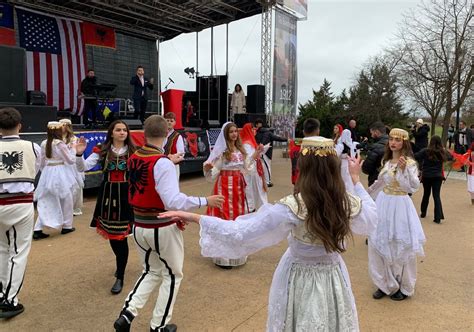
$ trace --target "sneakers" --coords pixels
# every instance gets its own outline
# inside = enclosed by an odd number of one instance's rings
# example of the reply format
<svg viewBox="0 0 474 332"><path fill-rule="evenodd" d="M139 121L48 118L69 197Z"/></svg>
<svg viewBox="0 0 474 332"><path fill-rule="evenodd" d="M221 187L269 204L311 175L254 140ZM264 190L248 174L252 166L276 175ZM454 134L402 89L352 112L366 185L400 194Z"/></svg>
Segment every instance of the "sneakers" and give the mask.
<svg viewBox="0 0 474 332"><path fill-rule="evenodd" d="M40 229L40 231L34 231L33 235L33 239L36 240L45 239L43 238L47 238L51 235L43 233Z"/></svg>
<svg viewBox="0 0 474 332"><path fill-rule="evenodd" d="M81 209L79 208L77 208L73 210L73 216L79 216L83 214Z"/></svg>
<svg viewBox="0 0 474 332"><path fill-rule="evenodd" d="M154 329L150 327L150 332L176 332L177 330L177 326L174 324L169 324L162 328L163 329L156 328Z"/></svg>
<svg viewBox="0 0 474 332"><path fill-rule="evenodd" d="M75 231L75 228L73 227L69 229L62 228L64 229L61 230L61 234L64 235Z"/></svg>
<svg viewBox="0 0 474 332"><path fill-rule="evenodd" d="M18 303L17 305L13 305L12 303L8 303L8 302L4 300L0 305L0 318L4 318L7 319L12 318L20 314L24 311L24 307L22 304Z"/></svg>
<svg viewBox="0 0 474 332"><path fill-rule="evenodd" d="M116 332L129 332L130 330L132 320L133 322L134 316L129 311L125 310L123 310L120 314L119 318L114 322L114 327Z"/></svg>

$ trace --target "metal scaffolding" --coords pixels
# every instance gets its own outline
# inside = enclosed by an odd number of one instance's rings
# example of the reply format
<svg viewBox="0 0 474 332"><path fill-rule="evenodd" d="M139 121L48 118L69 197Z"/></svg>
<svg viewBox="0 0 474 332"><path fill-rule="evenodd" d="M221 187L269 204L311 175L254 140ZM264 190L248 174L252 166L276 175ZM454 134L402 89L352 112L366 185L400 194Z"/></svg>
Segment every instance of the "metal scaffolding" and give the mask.
<svg viewBox="0 0 474 332"><path fill-rule="evenodd" d="M260 2L262 6L261 31L261 76L260 80L261 84L265 86L265 113L270 114L272 110L272 92L271 87L272 79L271 81L272 73L272 19L273 7L276 1L274 0L261 0Z"/></svg>

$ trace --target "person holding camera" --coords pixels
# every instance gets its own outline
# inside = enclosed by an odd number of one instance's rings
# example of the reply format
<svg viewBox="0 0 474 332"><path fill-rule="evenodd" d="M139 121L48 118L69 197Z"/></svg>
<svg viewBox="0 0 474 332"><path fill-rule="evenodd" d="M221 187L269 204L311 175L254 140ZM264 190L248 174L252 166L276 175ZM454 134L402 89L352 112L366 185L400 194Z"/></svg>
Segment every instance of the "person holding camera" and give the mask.
<svg viewBox="0 0 474 332"><path fill-rule="evenodd" d="M422 150L422 149L427 148L428 144L428 134L430 130L430 128L426 123L425 125L423 119L419 118L415 123L411 130L415 141L413 148L413 152L415 153Z"/></svg>
<svg viewBox="0 0 474 332"><path fill-rule="evenodd" d="M368 175L368 186L372 185L377 179L382 165L382 159L384 155L386 145L388 141L388 136L386 132L386 126L381 122L374 122L370 127L370 134L374 141L371 145L361 144L361 147L367 149L367 157L362 165L362 171Z"/></svg>

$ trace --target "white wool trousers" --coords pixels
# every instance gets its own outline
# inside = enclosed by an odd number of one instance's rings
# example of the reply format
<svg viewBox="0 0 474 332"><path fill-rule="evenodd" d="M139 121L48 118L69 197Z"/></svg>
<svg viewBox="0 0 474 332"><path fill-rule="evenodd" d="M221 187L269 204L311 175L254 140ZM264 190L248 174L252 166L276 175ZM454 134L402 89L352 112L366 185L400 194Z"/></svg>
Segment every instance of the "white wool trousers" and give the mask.
<svg viewBox="0 0 474 332"><path fill-rule="evenodd" d="M33 203L19 203L21 204L4 205L0 205L0 282L1 296L17 306L18 300L18 295L22 286L29 252L31 247L34 218L34 208Z"/></svg>
<svg viewBox="0 0 474 332"><path fill-rule="evenodd" d="M264 172L264 178L267 184L271 183L271 162L272 160L265 154L263 154L262 159L263 168Z"/></svg>
<svg viewBox="0 0 474 332"><path fill-rule="evenodd" d="M184 258L184 244L181 230L179 230L175 224L169 226L153 229L143 228L134 226L134 237L144 268L142 274L137 281L133 289L128 295L125 302L124 308L135 316L138 314L138 310L144 306L155 287L160 286L159 291L150 325L152 329L162 328L170 322L172 317L173 308L183 275L182 271Z"/></svg>

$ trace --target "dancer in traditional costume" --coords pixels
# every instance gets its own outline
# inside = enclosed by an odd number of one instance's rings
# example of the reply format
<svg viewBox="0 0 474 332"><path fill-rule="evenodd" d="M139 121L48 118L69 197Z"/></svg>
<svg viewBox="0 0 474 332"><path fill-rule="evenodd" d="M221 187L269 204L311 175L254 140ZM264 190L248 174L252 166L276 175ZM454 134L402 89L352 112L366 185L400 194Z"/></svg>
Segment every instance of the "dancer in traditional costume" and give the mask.
<svg viewBox="0 0 474 332"><path fill-rule="evenodd" d="M19 133L21 128L21 114L16 109L8 107L0 110L0 130L2 134L0 141L0 152L2 156L0 171L0 318L11 318L23 312L25 307L18 301L18 295L22 287L29 253L31 246L34 217L33 195L35 176L39 169L41 149L37 144L20 139Z"/></svg>
<svg viewBox="0 0 474 332"><path fill-rule="evenodd" d="M97 164L101 165L103 173L103 180L98 192L96 205L92 221L90 226L95 228L100 235L109 240L110 245L115 255L116 261L115 282L111 290L112 294L117 294L121 292L124 280L124 275L128 259L129 251L127 237L130 233L133 220L133 213L128 201L128 183L129 177L127 163L130 155L134 153L136 148L131 138L129 129L127 124L121 120L116 120L110 124L105 141L102 145L94 147L93 152L83 163L80 169L85 171L94 168Z"/></svg>
<svg viewBox="0 0 474 332"><path fill-rule="evenodd" d="M150 325L150 331L159 331L174 332L177 328L175 324L170 324L173 308L183 275L182 271L184 256L184 250L182 233L175 221L168 219L157 219L158 214L168 209L187 210L204 206L219 206L223 201L223 196L197 197L190 197L180 192L174 165L166 156L162 148L167 131L166 121L162 116L152 115L145 120L144 129L146 144L132 155L129 160L130 183L129 188L129 200L134 212L134 237L144 270L126 299L124 307L114 325L115 331L130 331L131 322L145 304L156 286L160 287Z"/></svg>
<svg viewBox="0 0 474 332"><path fill-rule="evenodd" d="M352 193L354 192L354 187L352 183L348 169L348 157L355 157L356 152L353 148L353 143L351 138L351 134L350 130L344 128L338 123L334 128L334 139L336 146L336 150L338 155L341 160L341 174L347 190Z"/></svg>
<svg viewBox="0 0 474 332"><path fill-rule="evenodd" d="M225 220L233 220L241 215L247 214L249 211L246 198L246 184L244 174L248 173L250 167L246 152L242 144L237 127L233 122L227 122L223 126L209 157L203 166L205 178L209 181L215 181L213 193L223 195L225 200L222 208L208 208L207 215L211 216L215 216ZM212 261L221 268L228 269L245 264L248 256L231 259L222 258L219 256L215 256Z"/></svg>
<svg viewBox="0 0 474 332"><path fill-rule="evenodd" d="M230 259L254 253L262 249L277 244L287 237L290 247L283 256L275 272L270 291L268 311L267 330L272 332L289 331L359 331L358 318L348 272L340 254L346 250L347 246L346 240L352 233L365 234L373 232L376 228L377 216L375 204L359 182L360 159L350 159L350 170L356 194L347 193L339 169L340 162L335 150L333 141L322 137L309 137L303 139L299 164L299 177L297 181L294 195L290 195L273 204L265 204L255 213L239 217L233 222L224 222L219 218L183 212L167 212L160 216L164 218L177 218L185 222L200 223L200 242L202 255L212 257L219 254Z"/></svg>
<svg viewBox="0 0 474 332"><path fill-rule="evenodd" d="M265 182L263 166L261 158L265 150L264 146L256 143L254 132L251 123L247 123L243 127L240 133L241 140L246 152L249 157L249 170L244 176L246 184L246 195L249 211L253 212L261 207L263 204L268 203L266 182Z"/></svg>
<svg viewBox="0 0 474 332"><path fill-rule="evenodd" d="M77 216L82 215L83 197L83 192L85 176L85 172L80 172L75 164L69 167L72 167L76 177L79 186L79 190L75 191L74 196L73 212L73 216ZM58 121L64 125L63 130L63 141L70 147L78 142L79 138L76 136L74 134L72 126L72 123L70 119L62 119Z"/></svg>
<svg viewBox="0 0 474 332"><path fill-rule="evenodd" d="M402 129L394 128L389 132L389 139L383 160L384 165L375 183L368 190L376 200L379 222L375 233L369 236L369 272L373 282L379 288L373 295L374 299L379 299L389 294L392 300L399 301L414 294L416 278L417 256L424 255L423 246L425 242L425 236L415 206L408 194L416 192L420 184L417 164L413 157L408 132Z"/></svg>
<svg viewBox="0 0 474 332"><path fill-rule="evenodd" d="M82 159L75 156L79 145L75 143L68 147L63 140L63 128L64 124L56 121L50 121L47 127L47 140L43 141L41 145L41 175L35 193L35 199L37 202L38 217L34 229L33 239L37 240L45 238L50 235L42 232L44 226L57 229L61 229L61 234L67 234L74 231L73 222L73 212L74 196L80 188L73 166ZM81 154L86 143L81 142Z"/></svg>
<svg viewBox="0 0 474 332"><path fill-rule="evenodd" d="M163 148L165 153L171 161L175 164L178 180L179 182L180 173L179 162L183 159L180 157L184 157L185 153L184 140L180 133L174 130L176 123L176 115L172 112L167 112L164 116L167 122L168 130L167 136L163 144Z"/></svg>

